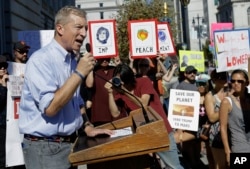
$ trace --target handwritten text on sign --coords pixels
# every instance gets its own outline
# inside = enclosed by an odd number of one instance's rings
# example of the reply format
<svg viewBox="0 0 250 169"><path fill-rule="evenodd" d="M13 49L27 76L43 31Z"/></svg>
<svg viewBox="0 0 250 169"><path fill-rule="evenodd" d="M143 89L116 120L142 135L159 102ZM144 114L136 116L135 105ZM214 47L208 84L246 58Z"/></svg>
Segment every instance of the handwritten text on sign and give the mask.
<svg viewBox="0 0 250 169"><path fill-rule="evenodd" d="M248 61L248 57L250 57L249 42L249 30L247 29L243 29L241 30L231 30L219 31L215 31L214 36L216 53L218 61L218 66L217 70L218 72L232 70L240 68L247 68Z"/></svg>

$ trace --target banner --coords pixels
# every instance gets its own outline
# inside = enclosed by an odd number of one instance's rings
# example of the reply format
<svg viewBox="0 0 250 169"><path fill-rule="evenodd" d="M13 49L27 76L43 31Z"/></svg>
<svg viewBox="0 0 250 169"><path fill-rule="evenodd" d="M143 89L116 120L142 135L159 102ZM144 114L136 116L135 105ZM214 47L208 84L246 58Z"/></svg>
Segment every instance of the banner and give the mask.
<svg viewBox="0 0 250 169"><path fill-rule="evenodd" d="M186 67L186 66L191 65L195 67L198 71L199 72L205 72L205 64L204 53L200 51L191 51L183 50L179 50L179 56L180 60L179 58L180 71L184 71Z"/></svg>
<svg viewBox="0 0 250 169"><path fill-rule="evenodd" d="M241 29L237 30L233 30L215 31L214 34L215 51L217 60L217 69L216 67L217 72L227 71L237 69L248 69L248 58L250 57L249 38L249 29Z"/></svg>
<svg viewBox="0 0 250 169"><path fill-rule="evenodd" d="M199 114L200 98L200 93L197 91L179 90L175 89L171 89L170 92L170 99L169 106L168 119L172 128L179 129L194 131L198 131Z"/></svg>
<svg viewBox="0 0 250 169"><path fill-rule="evenodd" d="M7 95L7 114L6 121L7 119L6 138L6 166L9 167L13 166L22 165L24 164L24 160L23 155L22 148L21 144L23 139L23 135L19 133L19 128L18 123L19 115L18 111L19 107L21 92L23 84L23 77L25 66L25 64L18 63L12 62L8 62L9 66L8 65L9 79L7 85L8 90Z"/></svg>
<svg viewBox="0 0 250 169"><path fill-rule="evenodd" d="M30 45L30 49L28 55L29 56L31 56L32 53L37 50L51 42L54 36L54 30L28 30L24 31L19 31L18 34L18 40L23 40L29 47Z"/></svg>

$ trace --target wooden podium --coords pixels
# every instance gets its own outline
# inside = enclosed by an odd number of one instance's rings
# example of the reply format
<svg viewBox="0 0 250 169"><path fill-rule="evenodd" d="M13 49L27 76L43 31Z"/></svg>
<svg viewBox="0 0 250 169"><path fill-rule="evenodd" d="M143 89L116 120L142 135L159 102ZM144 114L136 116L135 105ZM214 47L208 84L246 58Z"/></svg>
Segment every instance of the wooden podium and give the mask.
<svg viewBox="0 0 250 169"><path fill-rule="evenodd" d="M133 134L129 135L111 138L111 137L104 135L94 137L80 136L76 139L71 153L69 156L69 161L75 166L77 165L88 164L88 169L105 169L103 168L115 169L119 168L120 169L129 169L136 168L134 169L148 168L150 156L147 154L169 149L169 140L167 131L163 119L150 107L146 108L150 122L145 124L144 116L141 109L135 110L131 112L129 116L124 118L98 127L99 128L103 128L115 130L116 129L120 129L128 127L132 127Z"/></svg>

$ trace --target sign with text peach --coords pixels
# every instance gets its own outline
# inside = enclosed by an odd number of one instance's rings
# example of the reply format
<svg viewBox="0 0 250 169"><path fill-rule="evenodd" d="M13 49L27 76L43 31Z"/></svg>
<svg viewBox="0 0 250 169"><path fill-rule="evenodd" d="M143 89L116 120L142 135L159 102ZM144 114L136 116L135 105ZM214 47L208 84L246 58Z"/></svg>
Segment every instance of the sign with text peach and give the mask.
<svg viewBox="0 0 250 169"><path fill-rule="evenodd" d="M114 57L118 55L118 51L117 47L116 36L115 30L116 30L115 24L115 20L98 20L94 21L90 21L88 22L89 26L89 31L91 47L91 51L94 57L98 59L99 58L109 58Z"/></svg>
<svg viewBox="0 0 250 169"><path fill-rule="evenodd" d="M158 34L158 50L160 54L168 54L169 56L174 55L176 55L176 53L172 37L168 23L159 23L157 24Z"/></svg>
<svg viewBox="0 0 250 169"><path fill-rule="evenodd" d="M195 67L198 71L199 72L204 72L205 70L205 64L204 53L200 51L191 51L183 50L179 50L179 56L180 60L179 58L180 71L184 71L186 67L186 66L191 65Z"/></svg>
<svg viewBox="0 0 250 169"><path fill-rule="evenodd" d="M183 90L171 89L170 92L170 99L169 106L168 119L172 128L179 129L194 131L198 131L199 113L199 111L200 95L198 91L193 91Z"/></svg>
<svg viewBox="0 0 250 169"><path fill-rule="evenodd" d="M151 20L136 20L128 21L128 22L129 44L131 57L134 58L157 57L156 56L158 49L157 31L157 27L156 20L154 19Z"/></svg>
<svg viewBox="0 0 250 169"><path fill-rule="evenodd" d="M217 59L217 72L232 70L237 69L247 69L248 67L248 58L250 57L249 40L249 29L240 29L238 30L233 30L215 31L214 34L215 51Z"/></svg>

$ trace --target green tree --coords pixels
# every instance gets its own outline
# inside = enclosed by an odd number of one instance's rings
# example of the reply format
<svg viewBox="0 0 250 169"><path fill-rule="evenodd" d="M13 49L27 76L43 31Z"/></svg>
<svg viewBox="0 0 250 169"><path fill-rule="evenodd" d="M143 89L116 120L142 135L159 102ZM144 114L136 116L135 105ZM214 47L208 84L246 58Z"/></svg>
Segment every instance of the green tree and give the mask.
<svg viewBox="0 0 250 169"><path fill-rule="evenodd" d="M175 10L169 6L167 12L167 15L165 10L164 9L164 4L165 0L155 0L150 4L145 3L145 1L141 0L130 0L130 1L122 5L120 9L119 8L118 13L115 17L117 25L117 32L118 46L119 54L121 59L126 62L128 61L129 51L129 47L128 26L128 21L131 20L155 19L159 21L161 21L165 18L166 20L166 16L171 22L170 23L170 27L172 34L173 37L176 37L177 32L174 28L176 27L176 24L173 19L175 15L173 11Z"/></svg>

